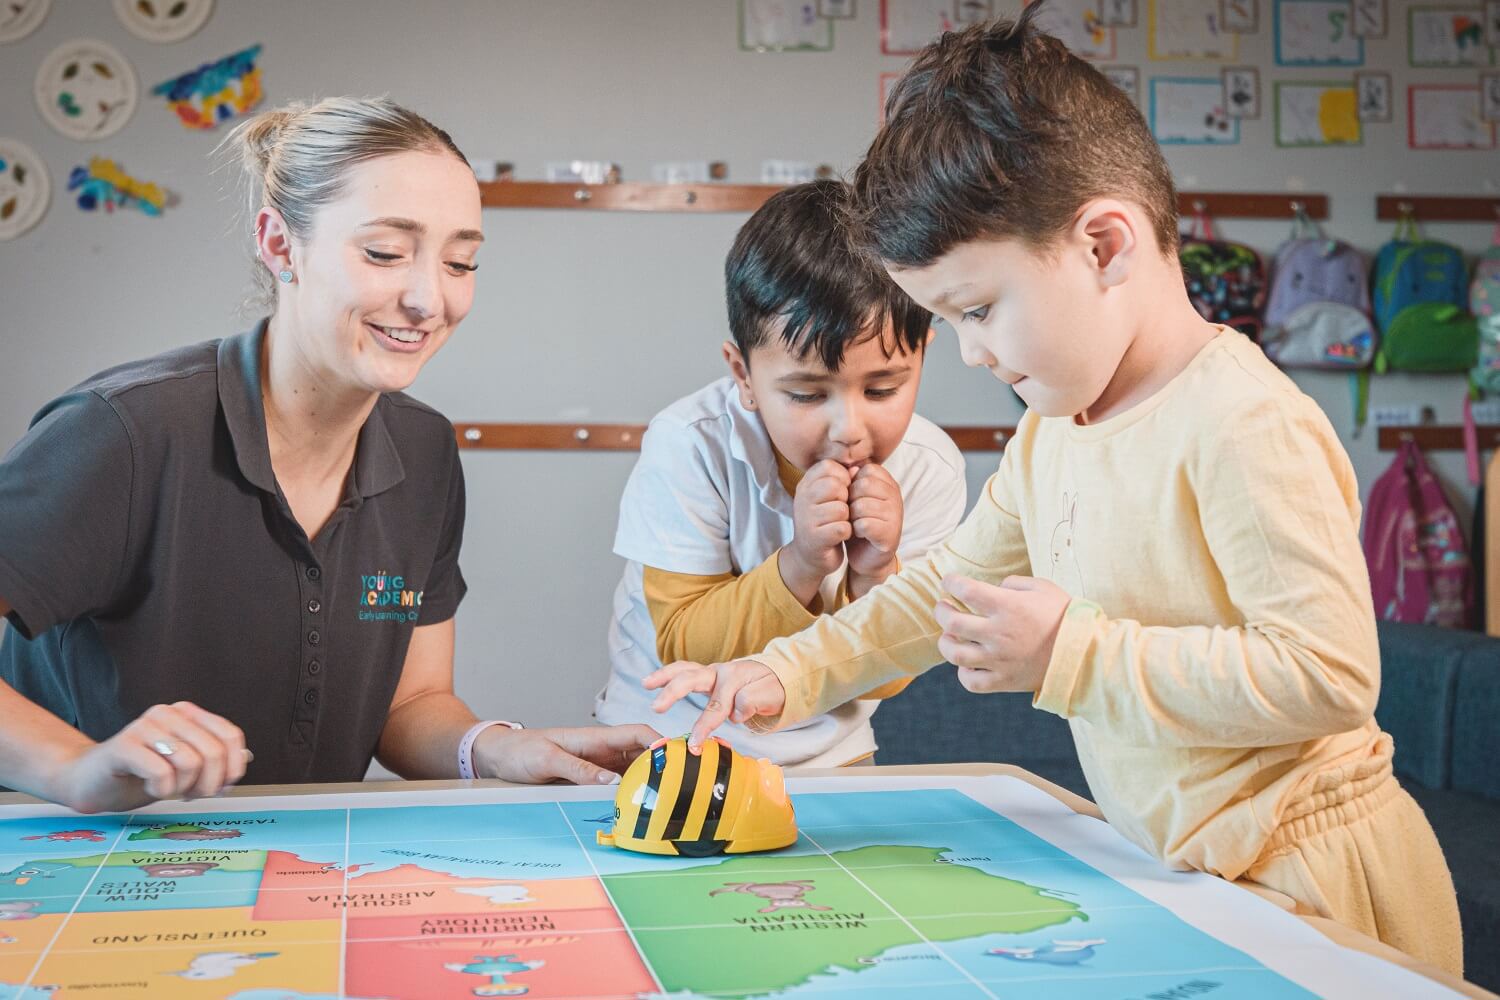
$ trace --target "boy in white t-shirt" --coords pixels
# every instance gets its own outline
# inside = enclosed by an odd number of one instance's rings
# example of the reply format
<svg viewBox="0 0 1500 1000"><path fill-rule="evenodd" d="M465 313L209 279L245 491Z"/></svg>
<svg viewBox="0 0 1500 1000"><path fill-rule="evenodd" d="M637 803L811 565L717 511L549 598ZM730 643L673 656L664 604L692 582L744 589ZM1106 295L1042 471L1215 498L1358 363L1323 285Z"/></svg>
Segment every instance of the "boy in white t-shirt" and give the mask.
<svg viewBox="0 0 1500 1000"><path fill-rule="evenodd" d="M964 516L966 488L962 455L947 434L914 412L930 319L877 266L851 249L841 219L849 191L840 181L819 181L776 193L741 229L726 261L726 293L732 338L721 348L731 374L668 406L651 421L623 496L614 552L629 561L615 597L609 637L611 677L596 703L596 717L604 723L649 722L665 733L686 733L704 705L685 699L663 718L654 713L641 679L673 660L722 661L747 655L862 596L948 535ZM837 766L870 760L876 748L869 720L879 700L902 690L902 680L770 735L730 725L720 733L740 751L780 763Z"/></svg>

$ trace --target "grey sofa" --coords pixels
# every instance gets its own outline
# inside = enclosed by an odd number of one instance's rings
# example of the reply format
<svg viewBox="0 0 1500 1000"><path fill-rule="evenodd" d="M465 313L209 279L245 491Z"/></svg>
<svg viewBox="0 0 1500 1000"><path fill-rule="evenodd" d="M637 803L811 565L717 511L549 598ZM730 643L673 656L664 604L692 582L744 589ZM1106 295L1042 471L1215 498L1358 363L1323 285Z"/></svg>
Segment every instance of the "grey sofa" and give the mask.
<svg viewBox="0 0 1500 1000"><path fill-rule="evenodd" d="M1493 990L1500 990L1500 750L1500 641L1477 633L1418 626L1381 623L1382 689L1376 713L1383 728L1395 738L1397 774L1426 812L1440 840L1455 881L1464 929L1466 978ZM1085 796L1090 796L1065 721L1030 707L1030 695L971 695L961 687L949 665L925 673L899 696L883 703L874 720L881 764L993 761L1015 764Z"/></svg>

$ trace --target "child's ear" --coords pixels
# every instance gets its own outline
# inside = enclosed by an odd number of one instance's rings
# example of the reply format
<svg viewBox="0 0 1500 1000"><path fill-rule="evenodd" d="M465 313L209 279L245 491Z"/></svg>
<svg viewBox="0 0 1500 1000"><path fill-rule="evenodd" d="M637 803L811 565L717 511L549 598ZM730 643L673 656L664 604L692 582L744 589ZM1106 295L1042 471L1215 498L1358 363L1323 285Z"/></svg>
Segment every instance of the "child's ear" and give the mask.
<svg viewBox="0 0 1500 1000"><path fill-rule="evenodd" d="M1122 284L1129 276L1138 249L1141 245L1140 227L1144 221L1124 203L1113 199L1098 199L1085 205L1074 228L1074 235L1091 257L1102 287L1112 287Z"/></svg>
<svg viewBox="0 0 1500 1000"><path fill-rule="evenodd" d="M742 405L748 410L754 410L756 405L749 377L748 364L738 346L731 341L725 341L722 347L722 355L738 387Z"/></svg>

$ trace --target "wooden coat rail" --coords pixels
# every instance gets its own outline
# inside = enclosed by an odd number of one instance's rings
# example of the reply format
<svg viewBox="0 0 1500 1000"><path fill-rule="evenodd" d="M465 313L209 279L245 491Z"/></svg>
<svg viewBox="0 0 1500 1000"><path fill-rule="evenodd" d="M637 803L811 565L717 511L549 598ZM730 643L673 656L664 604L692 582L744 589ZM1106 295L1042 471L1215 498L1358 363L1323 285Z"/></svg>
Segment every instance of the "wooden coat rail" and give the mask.
<svg viewBox="0 0 1500 1000"><path fill-rule="evenodd" d="M636 451L646 426L637 424L585 424L509 423L464 423L454 425L459 448L489 450L567 451ZM951 426L943 428L961 449L968 452L1000 452L1015 430L1013 426Z"/></svg>
<svg viewBox="0 0 1500 1000"><path fill-rule="evenodd" d="M1324 194L1289 193L1178 192L1178 213L1187 217L1204 211L1212 218L1275 219L1293 219L1298 205L1314 220L1327 220L1329 210L1329 198Z"/></svg>
<svg viewBox="0 0 1500 1000"><path fill-rule="evenodd" d="M645 183L579 184L559 182L498 181L481 183L482 206L491 208L573 209L627 211L690 212L754 212L773 194L782 189L780 185L740 184L663 184Z"/></svg>
<svg viewBox="0 0 1500 1000"><path fill-rule="evenodd" d="M1393 451L1399 449L1403 440L1409 437L1425 452L1446 450L1451 451L1465 449L1463 425L1417 425L1413 426L1383 426L1378 429L1378 448L1382 451ZM1500 425L1476 425L1477 442L1480 452L1500 448Z"/></svg>
<svg viewBox="0 0 1500 1000"><path fill-rule="evenodd" d="M1377 219L1383 221L1397 221L1404 213L1410 213L1419 221L1462 221L1500 223L1500 197L1450 197L1395 195L1380 195L1376 200Z"/></svg>

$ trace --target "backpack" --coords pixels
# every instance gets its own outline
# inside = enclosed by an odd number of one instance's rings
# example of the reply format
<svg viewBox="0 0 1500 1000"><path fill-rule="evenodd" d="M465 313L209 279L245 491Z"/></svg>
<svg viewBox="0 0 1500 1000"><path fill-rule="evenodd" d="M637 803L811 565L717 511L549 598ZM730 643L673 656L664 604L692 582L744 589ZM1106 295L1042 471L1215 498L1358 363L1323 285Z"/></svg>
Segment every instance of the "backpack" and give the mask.
<svg viewBox="0 0 1500 1000"><path fill-rule="evenodd" d="M1466 269L1461 251L1449 244L1418 239L1415 221L1407 215L1400 221L1395 237L1380 248L1375 261L1372 292L1374 317L1382 333L1388 334L1393 321L1400 312L1414 305L1432 303L1466 306L1468 301Z"/></svg>
<svg viewBox="0 0 1500 1000"><path fill-rule="evenodd" d="M1368 315L1370 306L1365 257L1355 248L1340 241L1327 239L1306 213L1298 210L1292 236L1276 253L1261 342L1269 359L1284 367L1355 369L1367 367L1375 356L1376 334Z"/></svg>
<svg viewBox="0 0 1500 1000"><path fill-rule="evenodd" d="M1479 345L1478 364L1471 374L1471 381L1480 389L1487 393L1500 392L1500 223L1496 225L1492 245L1481 256L1476 265L1469 293L1469 306L1478 323Z"/></svg>
<svg viewBox="0 0 1500 1000"><path fill-rule="evenodd" d="M1470 561L1456 515L1413 439L1403 440L1399 454L1372 487L1365 516L1364 549L1370 573L1376 615L1381 620L1463 627L1469 625L1473 609L1473 585Z"/></svg>
<svg viewBox="0 0 1500 1000"><path fill-rule="evenodd" d="M1179 255L1190 300L1204 320L1230 326L1254 339L1258 338L1261 328L1261 312L1267 292L1264 262L1255 250L1243 244L1215 239L1212 225L1206 214L1200 210L1195 216L1192 230L1182 239Z"/></svg>
<svg viewBox="0 0 1500 1000"><path fill-rule="evenodd" d="M1385 331L1375 368L1379 374L1389 369L1422 373L1469 372L1478 364L1479 332L1475 317L1458 305L1431 302L1411 305L1398 312Z"/></svg>

